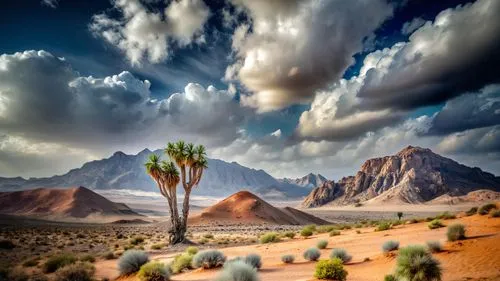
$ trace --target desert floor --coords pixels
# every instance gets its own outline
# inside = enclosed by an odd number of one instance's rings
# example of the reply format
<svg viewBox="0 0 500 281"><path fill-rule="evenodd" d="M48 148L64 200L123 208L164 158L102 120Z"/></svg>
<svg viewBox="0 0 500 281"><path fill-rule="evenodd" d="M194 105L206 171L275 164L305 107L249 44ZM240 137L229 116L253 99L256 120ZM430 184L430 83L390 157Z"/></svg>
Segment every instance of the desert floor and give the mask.
<svg viewBox="0 0 500 281"><path fill-rule="evenodd" d="M261 281L298 280L314 280L313 275L315 263L305 261L302 257L303 251L315 245L318 240L326 238L329 242L328 248L322 251L322 258L327 258L332 248L344 248L353 256L353 260L345 266L349 274L347 280L368 281L381 281L386 274L392 273L395 266L396 256L387 256L382 253L381 246L387 240L398 240L401 247L412 244L423 244L427 241L438 240L444 244L444 251L433 255L442 263L444 281L465 280L478 280L485 281L500 280L500 219L476 215L451 220L445 220L444 224L448 225L459 222L467 227L467 240L455 242L446 242L446 227L433 230L428 229L426 222L396 226L394 229L375 233L374 228L365 228L344 230L340 236L331 237L327 234L321 234L313 236L307 239L299 238L272 244L257 244L245 246L221 248L228 258L245 255L249 253L256 253L262 256L263 266L259 273ZM172 276L171 280L213 280L220 270L198 270L188 272ZM96 263L97 277L117 278L116 260L103 260ZM296 256L295 264L281 264L280 257L285 254L292 254ZM171 260L174 253L152 255L152 259L167 262ZM119 278L128 281L138 280L135 276ZM368 257L370 261L363 261Z"/></svg>

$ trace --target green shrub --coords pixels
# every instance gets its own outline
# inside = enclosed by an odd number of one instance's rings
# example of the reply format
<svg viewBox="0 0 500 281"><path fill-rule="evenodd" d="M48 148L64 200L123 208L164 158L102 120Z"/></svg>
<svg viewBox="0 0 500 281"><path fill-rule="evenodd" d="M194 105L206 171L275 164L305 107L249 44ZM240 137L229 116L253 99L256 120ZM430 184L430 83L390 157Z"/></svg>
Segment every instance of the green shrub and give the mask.
<svg viewBox="0 0 500 281"><path fill-rule="evenodd" d="M0 240L0 249L9 250L13 249L14 247L15 249L15 245L12 241L8 240Z"/></svg>
<svg viewBox="0 0 500 281"><path fill-rule="evenodd" d="M85 255L81 257L80 256L80 261L85 262L94 263L96 259L95 258L95 257L89 254L88 254L86 255Z"/></svg>
<svg viewBox="0 0 500 281"><path fill-rule="evenodd" d="M143 281L168 281L170 277L170 273L167 266L166 267L163 263L157 262L149 262L143 265L142 265L137 275L140 280Z"/></svg>
<svg viewBox="0 0 500 281"><path fill-rule="evenodd" d="M148 262L149 262L149 257L147 253L143 251L137 250L128 250L118 259L118 268L121 275L125 275L134 273L140 270L140 267Z"/></svg>
<svg viewBox="0 0 500 281"><path fill-rule="evenodd" d="M250 265L242 261L236 261L228 264L215 279L217 281L257 281L259 280L256 269Z"/></svg>
<svg viewBox="0 0 500 281"><path fill-rule="evenodd" d="M337 230L332 230L329 234L329 236L333 237L331 236L337 236L341 234L341 232Z"/></svg>
<svg viewBox="0 0 500 281"><path fill-rule="evenodd" d="M104 259L109 260L114 259L116 258L114 253L110 251L108 252L106 252L103 256Z"/></svg>
<svg viewBox="0 0 500 281"><path fill-rule="evenodd" d="M136 245L140 244L144 242L144 238L140 236L136 236L138 237L135 237L130 240L130 244L135 245Z"/></svg>
<svg viewBox="0 0 500 281"><path fill-rule="evenodd" d="M397 281L394 275L390 274L384 276L384 281Z"/></svg>
<svg viewBox="0 0 500 281"><path fill-rule="evenodd" d="M190 269L191 267L193 257L194 256L187 253L185 253L175 256L170 266L172 273L176 274L179 273L185 269Z"/></svg>
<svg viewBox="0 0 500 281"><path fill-rule="evenodd" d="M196 255L194 254L198 253L199 249L198 248L193 246L190 246L186 248L185 252L191 255Z"/></svg>
<svg viewBox="0 0 500 281"><path fill-rule="evenodd" d="M401 220L403 216L403 212L397 212L397 214L396 214L399 220Z"/></svg>
<svg viewBox="0 0 500 281"><path fill-rule="evenodd" d="M315 232L317 228L318 227L314 224L309 224L311 225L307 225L303 228L306 229L308 229L312 231L313 232Z"/></svg>
<svg viewBox="0 0 500 281"><path fill-rule="evenodd" d="M454 241L461 240L465 239L465 226L461 224L455 224L448 226L447 233L448 242L449 241Z"/></svg>
<svg viewBox="0 0 500 281"><path fill-rule="evenodd" d="M436 219L446 219L444 220L451 219L455 219L456 217L455 215L451 214L448 212L444 212L442 213L437 216L436 215Z"/></svg>
<svg viewBox="0 0 500 281"><path fill-rule="evenodd" d="M303 254L304 259L311 261L315 261L318 260L321 255L321 252L316 248L308 248Z"/></svg>
<svg viewBox="0 0 500 281"><path fill-rule="evenodd" d="M281 261L284 263L293 263L295 259L295 256L293 255L288 254L281 256Z"/></svg>
<svg viewBox="0 0 500 281"><path fill-rule="evenodd" d="M213 239L214 237L214 235L209 233L206 234L202 236L205 238L208 239Z"/></svg>
<svg viewBox="0 0 500 281"><path fill-rule="evenodd" d="M43 272L46 273L52 273L62 267L75 263L77 260L75 256L71 254L67 253L63 253L55 256L50 257L43 265Z"/></svg>
<svg viewBox="0 0 500 281"><path fill-rule="evenodd" d="M383 231L388 230L392 228L392 225L388 222L381 222L383 223L379 223L376 229L376 231Z"/></svg>
<svg viewBox="0 0 500 281"><path fill-rule="evenodd" d="M387 253L393 251L398 250L399 248L399 243L398 241L390 240L383 243L382 248L383 252Z"/></svg>
<svg viewBox="0 0 500 281"><path fill-rule="evenodd" d="M500 210L492 210L491 213L491 217L496 218L500 217Z"/></svg>
<svg viewBox="0 0 500 281"><path fill-rule="evenodd" d="M292 231L288 231L284 233L283 236L288 238L293 239L295 237L296 233Z"/></svg>
<svg viewBox="0 0 500 281"><path fill-rule="evenodd" d="M151 249L155 250L159 250L163 248L164 246L165 248L165 243L159 243L151 245Z"/></svg>
<svg viewBox="0 0 500 281"><path fill-rule="evenodd" d="M345 263L349 262L352 258L353 257L349 255L345 249L339 248L334 248L331 253L330 256L330 258L338 258L344 263Z"/></svg>
<svg viewBox="0 0 500 281"><path fill-rule="evenodd" d="M443 225L439 219L435 219L431 221L428 225L429 229L435 229L440 228L445 226L444 223Z"/></svg>
<svg viewBox="0 0 500 281"><path fill-rule="evenodd" d="M226 259L225 255L221 252L217 250L206 250L204 251L198 252L193 258L192 265L194 268L198 268L203 267L204 269L215 268L223 265L226 260Z"/></svg>
<svg viewBox="0 0 500 281"><path fill-rule="evenodd" d="M478 208L476 207L472 207L472 208L465 212L465 213L467 216L471 216L477 213L478 212Z"/></svg>
<svg viewBox="0 0 500 281"><path fill-rule="evenodd" d="M262 265L261 256L257 254L249 254L244 258L244 262L245 262L253 267L257 269L260 269Z"/></svg>
<svg viewBox="0 0 500 281"><path fill-rule="evenodd" d="M319 279L324 279L340 281L345 281L348 273L343 267L343 261L337 258L329 260L323 260L319 261L316 265L314 276Z"/></svg>
<svg viewBox="0 0 500 281"><path fill-rule="evenodd" d="M497 209L496 204L492 203L491 203L483 205L479 208L478 213L481 215L485 215L489 213L492 209Z"/></svg>
<svg viewBox="0 0 500 281"><path fill-rule="evenodd" d="M273 243L281 241L277 233L273 232L270 232L265 234L260 237L260 243L264 244L267 243Z"/></svg>
<svg viewBox="0 0 500 281"><path fill-rule="evenodd" d="M95 267L88 263L75 263L77 264L72 264L59 269L56 272L56 276L55 281L92 281L95 279L93 278L95 271Z"/></svg>
<svg viewBox="0 0 500 281"><path fill-rule="evenodd" d="M39 261L36 259L32 259L28 260L23 263L23 267L33 267L38 265Z"/></svg>
<svg viewBox="0 0 500 281"><path fill-rule="evenodd" d="M317 228L317 232L320 233L326 233L330 232L336 228L332 225L322 225L318 227Z"/></svg>
<svg viewBox="0 0 500 281"><path fill-rule="evenodd" d="M441 252L442 250L442 246L440 242L438 241L428 241L426 242L427 248L428 248L430 252L434 253Z"/></svg>
<svg viewBox="0 0 500 281"><path fill-rule="evenodd" d="M317 247L317 248L321 249L325 249L327 247L328 243L328 241L326 240L319 240L316 245Z"/></svg>
<svg viewBox="0 0 500 281"><path fill-rule="evenodd" d="M313 231L309 228L303 228L300 233L301 236L305 237L309 237L313 235Z"/></svg>
<svg viewBox="0 0 500 281"><path fill-rule="evenodd" d="M409 246L400 249L396 264L395 277L402 280L421 281L440 281L442 276L441 269L439 262L435 259L432 256L423 246L413 245L414 246Z"/></svg>

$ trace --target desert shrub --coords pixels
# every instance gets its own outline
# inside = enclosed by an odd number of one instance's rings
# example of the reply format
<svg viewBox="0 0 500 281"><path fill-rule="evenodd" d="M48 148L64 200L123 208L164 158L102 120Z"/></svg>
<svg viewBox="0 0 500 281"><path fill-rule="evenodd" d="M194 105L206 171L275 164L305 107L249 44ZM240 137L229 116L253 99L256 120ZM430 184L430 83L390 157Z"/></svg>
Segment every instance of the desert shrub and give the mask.
<svg viewBox="0 0 500 281"><path fill-rule="evenodd" d="M300 233L300 235L304 237L308 237L313 235L313 231L309 228L305 227L307 228L303 228Z"/></svg>
<svg viewBox="0 0 500 281"><path fill-rule="evenodd" d="M341 232L337 230L332 230L329 234L329 236L337 236L341 234Z"/></svg>
<svg viewBox="0 0 500 281"><path fill-rule="evenodd" d="M145 264L149 261L149 257L147 253L143 251L137 250L129 250L125 252L121 256L118 261L118 266L120 274L125 275L133 273L139 271L141 266Z"/></svg>
<svg viewBox="0 0 500 281"><path fill-rule="evenodd" d="M184 270L185 269L190 269L192 263L193 257L194 256L187 253L185 253L175 256L170 266L172 273L176 274Z"/></svg>
<svg viewBox="0 0 500 281"><path fill-rule="evenodd" d="M390 274L384 276L384 281L397 281L394 275Z"/></svg>
<svg viewBox="0 0 500 281"><path fill-rule="evenodd" d="M151 249L155 250L159 250L163 248L164 246L165 248L165 243L159 243L151 245Z"/></svg>
<svg viewBox="0 0 500 281"><path fill-rule="evenodd" d="M260 269L262 265L261 256L257 254L248 254L244 259L245 262L253 267L257 269Z"/></svg>
<svg viewBox="0 0 500 281"><path fill-rule="evenodd" d="M215 279L217 281L259 281L257 270L253 267L247 263L242 261L236 261L228 264Z"/></svg>
<svg viewBox="0 0 500 281"><path fill-rule="evenodd" d="M344 263L345 263L349 262L352 258L352 256L348 254L346 250L341 248L334 248L331 253L330 256L330 258L338 258Z"/></svg>
<svg viewBox="0 0 500 281"><path fill-rule="evenodd" d="M319 241L318 241L316 245L317 247L317 248L321 249L325 249L327 247L328 243L328 241L326 240L321 240Z"/></svg>
<svg viewBox="0 0 500 281"><path fill-rule="evenodd" d="M69 265L58 270L57 269L55 281L93 281L93 277L95 272L95 267L88 263L78 263Z"/></svg>
<svg viewBox="0 0 500 281"><path fill-rule="evenodd" d="M317 227L317 232L320 233L326 233L330 232L336 228L332 225L322 225Z"/></svg>
<svg viewBox="0 0 500 281"><path fill-rule="evenodd" d="M387 253L393 251L398 250L399 248L399 243L398 241L390 240L383 243L382 248L383 252Z"/></svg>
<svg viewBox="0 0 500 281"><path fill-rule="evenodd" d="M27 281L29 280L29 276L24 270L16 269L8 273L8 279L5 280L14 281Z"/></svg>
<svg viewBox="0 0 500 281"><path fill-rule="evenodd" d="M442 213L437 216L436 215L436 219L455 219L456 217L455 215L451 214L447 211Z"/></svg>
<svg viewBox="0 0 500 281"><path fill-rule="evenodd" d="M260 243L264 244L267 243L273 243L281 241L277 233L273 232L270 232L265 234L260 237Z"/></svg>
<svg viewBox="0 0 500 281"><path fill-rule="evenodd" d="M296 233L292 231L288 231L284 233L283 236L288 238L293 239L295 237Z"/></svg>
<svg viewBox="0 0 500 281"><path fill-rule="evenodd" d="M95 257L89 254L85 255L81 257L80 256L80 261L85 262L87 262L94 263L96 259L95 258Z"/></svg>
<svg viewBox="0 0 500 281"><path fill-rule="evenodd" d="M448 226L447 233L447 235L448 241L452 241L461 240L465 239L465 226L461 224L455 224Z"/></svg>
<svg viewBox="0 0 500 281"><path fill-rule="evenodd" d="M206 250L204 251L198 252L193 258L192 262L192 266L195 268L203 267L205 269L213 268L218 267L223 265L226 259L225 255L221 252L217 250Z"/></svg>
<svg viewBox="0 0 500 281"><path fill-rule="evenodd" d="M362 207L363 205L364 204L357 202L359 203L355 203L354 207Z"/></svg>
<svg viewBox="0 0 500 281"><path fill-rule="evenodd" d="M392 228L392 225L388 222L382 222L380 223L379 223L376 229L376 231L383 231L388 230Z"/></svg>
<svg viewBox="0 0 500 281"><path fill-rule="evenodd" d="M133 237L130 241L130 244L135 245L137 245L144 242L144 238L140 236L135 236L137 237Z"/></svg>
<svg viewBox="0 0 500 281"><path fill-rule="evenodd" d="M428 248L430 252L434 253L441 252L442 250L442 246L440 242L438 241L428 241L426 242L427 248Z"/></svg>
<svg viewBox="0 0 500 281"><path fill-rule="evenodd" d="M142 265L138 273L138 278L142 281L165 281L169 280L170 276L170 273L167 266L166 267L163 263L157 262L149 262L143 265Z"/></svg>
<svg viewBox="0 0 500 281"><path fill-rule="evenodd" d="M60 268L75 263L77 260L75 256L71 254L67 253L63 253L63 254L56 255L49 258L43 265L43 272L46 273L50 273L54 272Z"/></svg>
<svg viewBox="0 0 500 281"><path fill-rule="evenodd" d="M307 225L303 228L306 229L308 229L312 231L313 232L315 232L317 230L317 226L314 224L309 224L311 225Z"/></svg>
<svg viewBox="0 0 500 281"><path fill-rule="evenodd" d="M0 249L9 250L13 249L14 247L15 249L15 245L12 241L8 240L0 240Z"/></svg>
<svg viewBox="0 0 500 281"><path fill-rule="evenodd" d="M281 261L284 263L293 263L295 259L295 256L293 255L288 254L281 256Z"/></svg>
<svg viewBox="0 0 500 281"><path fill-rule="evenodd" d="M110 251L108 252L106 252L103 256L104 259L109 260L114 259L116 258L114 253Z"/></svg>
<svg viewBox="0 0 500 281"><path fill-rule="evenodd" d="M500 217L500 210L492 210L491 213L491 217L496 218Z"/></svg>
<svg viewBox="0 0 500 281"><path fill-rule="evenodd" d="M343 261L337 258L329 260L321 260L316 264L314 276L319 279L324 279L340 281L345 281L348 273L343 267Z"/></svg>
<svg viewBox="0 0 500 281"><path fill-rule="evenodd" d="M214 237L214 235L209 233L205 234L202 236L207 239L213 239Z"/></svg>
<svg viewBox="0 0 500 281"><path fill-rule="evenodd" d="M472 208L465 212L465 213L467 216L471 216L477 213L478 212L478 208L476 207L472 207Z"/></svg>
<svg viewBox="0 0 500 281"><path fill-rule="evenodd" d="M31 259L26 261L22 264L23 266L24 267L33 267L38 265L39 261L36 259Z"/></svg>
<svg viewBox="0 0 500 281"><path fill-rule="evenodd" d="M321 255L321 252L316 248L308 248L303 254L304 259L311 261L315 261L318 260Z"/></svg>
<svg viewBox="0 0 500 281"><path fill-rule="evenodd" d="M492 209L497 209L496 204L492 203L491 203L483 205L479 208L478 213L481 215L485 215L489 213Z"/></svg>
<svg viewBox="0 0 500 281"><path fill-rule="evenodd" d="M413 245L400 249L396 264L395 277L398 279L416 281L437 281L441 280L441 268L439 262L435 259L432 256L423 246Z"/></svg>
<svg viewBox="0 0 500 281"><path fill-rule="evenodd" d="M198 253L199 249L198 248L193 246L188 246L190 247L187 247L185 251L187 254L194 255L197 253Z"/></svg>
<svg viewBox="0 0 500 281"><path fill-rule="evenodd" d="M396 214L399 220L401 220L403 216L403 212L397 212Z"/></svg>
<svg viewBox="0 0 500 281"><path fill-rule="evenodd" d="M444 223L443 225L439 219L435 219L431 221L428 225L429 229L435 229L440 228L445 226Z"/></svg>
<svg viewBox="0 0 500 281"><path fill-rule="evenodd" d="M419 222L418 219L414 218L413 218L409 220L405 223L410 224L414 224Z"/></svg>
<svg viewBox="0 0 500 281"><path fill-rule="evenodd" d="M46 275L38 273L39 274L36 274L32 275L29 279L29 281L49 281L48 277Z"/></svg>

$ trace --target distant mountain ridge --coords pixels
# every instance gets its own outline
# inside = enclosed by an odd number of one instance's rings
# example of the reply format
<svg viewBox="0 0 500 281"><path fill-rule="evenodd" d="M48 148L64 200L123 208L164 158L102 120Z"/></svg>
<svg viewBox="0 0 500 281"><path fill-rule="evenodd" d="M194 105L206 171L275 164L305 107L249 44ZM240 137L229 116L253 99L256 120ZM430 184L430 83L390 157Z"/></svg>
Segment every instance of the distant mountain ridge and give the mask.
<svg viewBox="0 0 500 281"><path fill-rule="evenodd" d="M417 147L409 146L395 155L370 159L365 162L355 176L344 177L337 182L331 181L324 182L321 186L314 189L303 201L303 207L317 207L327 204L344 205L367 201L368 203L379 202L416 203L426 202L443 195L458 196L466 195L470 192L482 189L487 189L500 192L500 178L476 168L471 168L439 155L428 149Z"/></svg>
<svg viewBox="0 0 500 281"><path fill-rule="evenodd" d="M310 173L303 177L294 179L286 178L281 179L279 180L285 183L292 184L304 187L311 188L311 189L320 186L325 182L327 181L327 178L326 178L320 174L316 174Z"/></svg>

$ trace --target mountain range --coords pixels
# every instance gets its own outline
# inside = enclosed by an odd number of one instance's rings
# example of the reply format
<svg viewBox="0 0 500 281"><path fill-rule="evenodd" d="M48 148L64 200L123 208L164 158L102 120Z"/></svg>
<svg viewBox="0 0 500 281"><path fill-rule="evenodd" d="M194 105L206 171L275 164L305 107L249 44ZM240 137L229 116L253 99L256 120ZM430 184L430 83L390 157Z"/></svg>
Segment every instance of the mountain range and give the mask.
<svg viewBox="0 0 500 281"><path fill-rule="evenodd" d="M500 193L500 178L476 168L471 168L439 155L428 149L409 146L395 155L370 159L365 162L354 176L345 177L337 182L327 181L312 191L304 200L302 204L303 207L318 207L326 204L343 205L358 203L420 203L430 201L443 195L454 196L462 196L474 191L485 189Z"/></svg>

